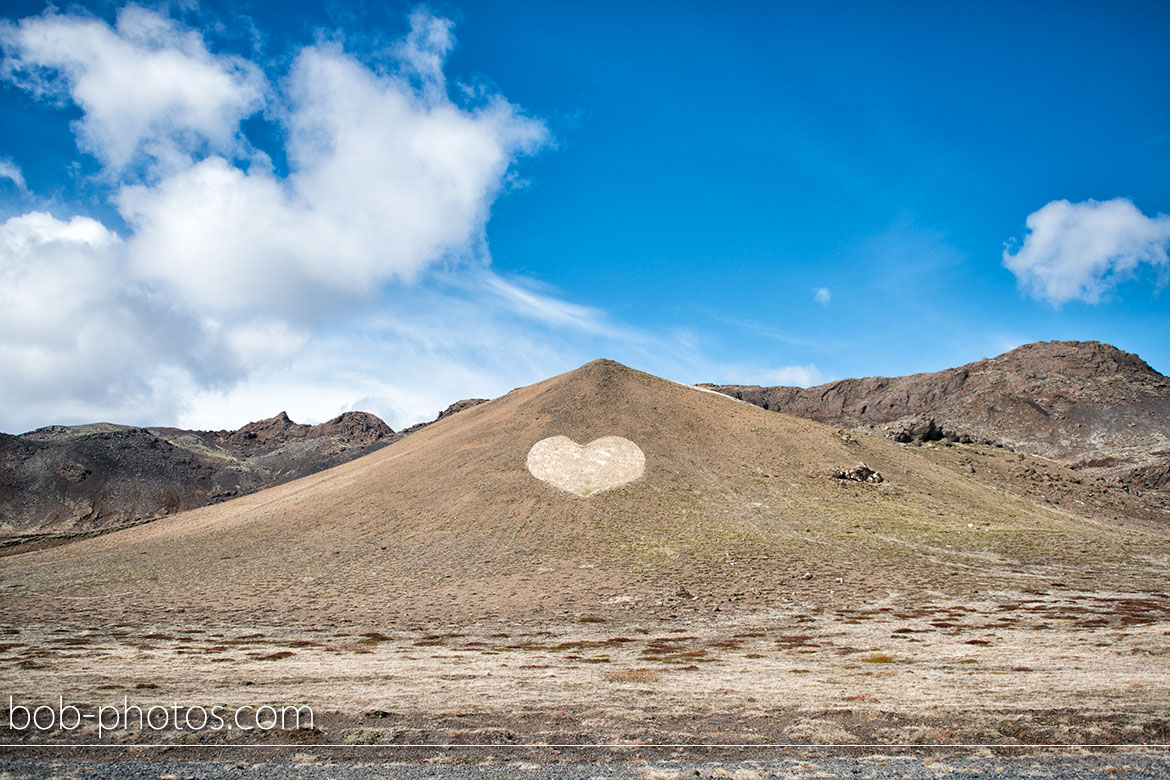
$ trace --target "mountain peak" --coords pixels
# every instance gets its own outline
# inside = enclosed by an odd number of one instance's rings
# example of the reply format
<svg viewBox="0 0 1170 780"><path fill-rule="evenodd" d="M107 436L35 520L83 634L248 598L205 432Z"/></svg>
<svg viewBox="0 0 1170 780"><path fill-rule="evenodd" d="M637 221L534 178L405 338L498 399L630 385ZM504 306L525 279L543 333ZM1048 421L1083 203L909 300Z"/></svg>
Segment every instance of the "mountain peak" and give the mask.
<svg viewBox="0 0 1170 780"><path fill-rule="evenodd" d="M574 385L590 384L601 387L633 381L643 384L650 382L668 382L659 377L643 372L611 359L601 358L590 361L575 369L547 380L539 385L551 383L570 383Z"/></svg>
<svg viewBox="0 0 1170 780"><path fill-rule="evenodd" d="M1019 367L1035 373L1039 372L1069 376L1085 379L1096 378L1114 378L1120 374L1130 379L1140 381L1163 381L1167 378L1151 367L1137 355L1100 341L1046 341L1026 344L985 362L1001 369L1011 366Z"/></svg>

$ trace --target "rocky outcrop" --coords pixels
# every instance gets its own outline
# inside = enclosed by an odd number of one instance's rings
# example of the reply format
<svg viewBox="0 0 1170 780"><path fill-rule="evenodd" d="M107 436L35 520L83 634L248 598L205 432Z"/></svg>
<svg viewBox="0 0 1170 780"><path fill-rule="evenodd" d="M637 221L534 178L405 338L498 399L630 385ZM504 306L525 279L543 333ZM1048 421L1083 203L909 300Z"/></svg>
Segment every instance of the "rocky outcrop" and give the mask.
<svg viewBox="0 0 1170 780"><path fill-rule="evenodd" d="M712 389L768 409L839 425L872 428L899 442L996 442L1027 452L1117 476L1157 463L1159 451L1170 450L1170 381L1135 355L1103 343L1070 341L1031 343L999 356L939 372L891 378L881 377L842 380L811 388L703 385Z"/></svg>
<svg viewBox="0 0 1170 780"><path fill-rule="evenodd" d="M243 495L348 462L380 448L432 423L420 423L398 434L374 414L352 410L319 425L297 424L283 411L273 417L253 422L236 430L198 431L167 427L142 428L103 423L75 426L49 426L17 436L0 433L0 545L41 537L70 537L114 529ZM484 399L464 399L445 409L435 421L482 403Z"/></svg>
<svg viewBox="0 0 1170 780"><path fill-rule="evenodd" d="M486 402L490 399L476 398L470 398L461 400L454 403L441 412L436 419L437 421L456 413L481 404Z"/></svg>
<svg viewBox="0 0 1170 780"><path fill-rule="evenodd" d="M865 463L861 463L854 467L849 469L833 469L830 475L837 480L862 482L873 484L879 484L885 481L883 476L878 472L870 468Z"/></svg>
<svg viewBox="0 0 1170 780"><path fill-rule="evenodd" d="M1155 490L1170 490L1170 458L1132 470L1122 478L1123 484L1128 484L1140 489ZM1168 453L1162 453L1164 458Z"/></svg>
<svg viewBox="0 0 1170 780"><path fill-rule="evenodd" d="M970 434L957 432L943 427L932 417L925 415L913 415L901 420L879 426L880 430L891 440L901 443L922 443L936 441L945 441L968 444L976 441ZM983 439L979 443L992 443L991 440Z"/></svg>
<svg viewBox="0 0 1170 780"><path fill-rule="evenodd" d="M394 441L398 434L373 414L351 411L318 426L296 424L283 412L233 431L193 431L167 427L144 428L103 423L77 426L49 426L18 436L0 435L0 537L12 538L35 534L75 534L106 530L221 501L344 463Z"/></svg>
<svg viewBox="0 0 1170 780"><path fill-rule="evenodd" d="M311 438L315 436L328 437L351 446L372 444L392 437L396 434L387 424L378 417L366 412L350 411L322 424L310 427L306 437Z"/></svg>
<svg viewBox="0 0 1170 780"><path fill-rule="evenodd" d="M402 431L404 435L410 434L422 429L433 423L446 418L461 411L474 407L485 402L490 399L473 398L460 400L452 404L438 414L434 421L418 423Z"/></svg>

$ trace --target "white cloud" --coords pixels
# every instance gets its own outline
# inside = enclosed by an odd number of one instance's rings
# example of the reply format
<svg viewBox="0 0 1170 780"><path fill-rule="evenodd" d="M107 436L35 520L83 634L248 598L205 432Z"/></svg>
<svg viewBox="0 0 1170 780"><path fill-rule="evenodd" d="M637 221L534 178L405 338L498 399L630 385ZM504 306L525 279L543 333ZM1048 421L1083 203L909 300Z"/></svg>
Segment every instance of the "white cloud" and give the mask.
<svg viewBox="0 0 1170 780"><path fill-rule="evenodd" d="M758 380L762 385L778 385L808 387L822 383L822 373L813 363L805 366L794 365L790 366L785 366L765 372Z"/></svg>
<svg viewBox="0 0 1170 780"><path fill-rule="evenodd" d="M596 310L567 302L520 279L505 281L490 271L485 232L492 202L505 187L513 161L547 142L547 128L498 95L478 93L475 105L457 105L447 92L441 64L454 43L449 21L415 13L396 69L376 72L334 46L305 47L273 89L253 64L211 53L200 36L151 11L129 6L114 25L79 15L46 13L5 29L6 75L38 96L67 95L84 113L75 126L80 146L103 160L111 198L129 229L124 236L85 216L62 220L43 213L26 214L0 226L0 357L14 376L0 386L0 430L104 418L140 423L184 420L218 428L216 415L238 417L237 403L250 396L258 407L305 399L304 418L334 413L360 397L400 399L385 408L396 418L427 412L453 392L444 377L492 388L536 376L521 355L527 351L563 368L571 350L546 342L551 330L605 337L622 335ZM283 177L237 156L247 145L239 122L259 108L280 117L290 172ZM418 287L437 272L451 280L445 287Z"/></svg>
<svg viewBox="0 0 1170 780"><path fill-rule="evenodd" d="M492 204L511 182L514 162L548 142L547 128L498 95L466 89L458 104L448 94L442 63L454 44L450 22L416 12L392 68L376 69L332 45L307 46L288 59L290 71L265 78L257 65L213 53L199 35L151 11L129 6L112 27L94 18L50 12L2 31L9 58L6 74L37 95L66 97L82 109L77 142L106 165L101 182L125 223L121 233L85 216L62 219L34 211L0 225L0 404L0 430L17 431L45 424L104 420L208 428L232 427L286 409L295 419L314 422L363 406L398 427L429 418L460 396L493 396L605 355L666 376L716 377L715 367L703 366L689 333L652 335L615 322L602 311L573 302L534 281L493 272L485 234ZM240 121L256 110L277 118L289 173L280 176L250 148ZM810 383L820 374L812 365L774 371L775 381ZM139 72L154 73L139 90L131 77Z"/></svg>
<svg viewBox="0 0 1170 780"><path fill-rule="evenodd" d="M173 420L183 406L185 397L194 387L222 387L253 371L281 367L305 343L305 336L281 321L250 315L225 324L201 316L166 292L143 282L126 271L126 242L94 219L78 216L64 222L42 212L32 212L0 223L0 364L5 367L4 383L0 384L0 430L18 431L50 422Z"/></svg>
<svg viewBox="0 0 1170 780"><path fill-rule="evenodd" d="M1003 253L1003 263L1016 277L1021 287L1031 296L1059 305L1074 300L1095 304L1113 287L1130 276L1144 262L1165 272L1170 266L1166 250L1170 240L1170 216L1146 217L1125 197L1110 200L1073 203L1066 200L1053 201L1027 217L1028 232L1021 247L1010 243Z"/></svg>
<svg viewBox="0 0 1170 780"><path fill-rule="evenodd" d="M821 287L814 290L814 297L817 303L827 308L831 300L831 292L829 288L825 287Z"/></svg>
<svg viewBox="0 0 1170 780"><path fill-rule="evenodd" d="M164 337L172 315L147 297L137 296L118 280L118 256L122 241L95 220L77 216L65 223L39 211L10 219L0 226L0 364L5 365L0 418L7 422L52 411L63 415L92 413L131 405L150 393L149 380L135 366L143 355L153 353L149 340Z"/></svg>
<svg viewBox="0 0 1170 780"><path fill-rule="evenodd" d="M238 123L262 107L267 87L260 68L242 58L210 54L201 36L150 10L131 5L119 11L115 28L100 20L79 15L49 12L25 19L3 32L3 42L8 55L5 68L9 76L30 90L45 95L67 95L85 114L76 126L80 146L119 173L141 156L166 171L190 162L193 155L207 150L234 155L245 148Z"/></svg>
<svg viewBox="0 0 1170 780"><path fill-rule="evenodd" d="M394 312L370 312L338 332L321 333L308 343L295 361L271 371L258 373L228 387L202 389L193 394L179 421L185 427L234 426L275 413L274 403L298 421L319 422L351 409L374 412L397 430L433 417L448 404L462 397L492 397L595 358L586 340L569 336L554 343L503 304L493 305L475 297L468 298L429 286L412 290L411 300Z"/></svg>
<svg viewBox="0 0 1170 780"><path fill-rule="evenodd" d="M424 81L437 90L443 87L445 83L443 69L445 58L454 46L453 25L450 20L435 17L422 11L414 11L410 17L410 31L405 39L394 50L400 61Z"/></svg>
<svg viewBox="0 0 1170 780"><path fill-rule="evenodd" d="M637 340L638 336L633 332L619 327L610 322L603 312L595 308L572 303L542 291L532 281L507 281L493 273L483 273L473 280L480 288L496 295L518 313L549 326L572 329L599 335Z"/></svg>
<svg viewBox="0 0 1170 780"><path fill-rule="evenodd" d="M412 281L437 261L484 258L483 237L491 203L499 193L509 166L519 155L534 151L548 137L545 127L499 97L476 109L460 109L441 92L419 92L401 75L380 76L338 50L313 47L301 52L290 74L287 151L292 172L282 180L255 166L246 171L217 156L208 158L156 184L124 188L118 208L135 232L129 248L135 270L145 277L163 280L205 310L220 312L249 307L311 320L327 309L373 293L390 279Z"/></svg>
<svg viewBox="0 0 1170 780"><path fill-rule="evenodd" d="M9 159L5 158L0 158L0 180L7 180L12 182L19 190L26 190L26 183L20 168L16 163Z"/></svg>
<svg viewBox="0 0 1170 780"><path fill-rule="evenodd" d="M334 329L316 333L294 361L270 371L258 373L228 387L204 389L194 394L179 423L185 427L234 426L284 408L297 421L318 422L354 408L376 413L397 429L433 417L449 404L463 397L492 397L576 367L598 357L607 357L662 375L687 375L708 379L722 373L715 367L702 365L690 345L669 335L657 340L607 323L607 318L599 311L566 303L574 315L568 319L520 306L494 289L498 280L490 270L469 273L433 275L406 290L391 289L393 306L368 311ZM556 300L549 297L548 304L556 311Z"/></svg>

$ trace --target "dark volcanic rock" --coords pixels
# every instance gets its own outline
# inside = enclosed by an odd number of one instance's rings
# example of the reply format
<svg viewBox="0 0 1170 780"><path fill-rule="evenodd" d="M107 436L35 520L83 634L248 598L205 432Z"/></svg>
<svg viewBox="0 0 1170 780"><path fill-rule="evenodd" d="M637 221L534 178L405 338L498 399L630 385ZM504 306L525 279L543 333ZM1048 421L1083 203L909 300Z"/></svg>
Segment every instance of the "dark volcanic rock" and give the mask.
<svg viewBox="0 0 1170 780"><path fill-rule="evenodd" d="M882 475L867 466L862 462L852 469L835 469L831 472L831 476L836 479L846 481L853 481L877 484L881 483L885 481Z"/></svg>
<svg viewBox="0 0 1170 780"><path fill-rule="evenodd" d="M901 443L920 443L936 441L946 441L964 443L971 443L975 440L968 434L944 428L932 417L925 415L914 415L888 424L880 425L880 430L891 440Z"/></svg>
<svg viewBox="0 0 1170 780"><path fill-rule="evenodd" d="M291 439L304 438L311 426L293 423L283 410L274 417L250 423L235 431L230 433L227 438L233 444L237 446L247 446L257 444L265 444L270 442L285 443Z"/></svg>
<svg viewBox="0 0 1170 780"><path fill-rule="evenodd" d="M1135 355L1105 344L1090 342L1044 342L1026 345L997 357L942 371L894 378L878 377L842 380L811 388L703 385L764 408L840 425L877 427L893 439L906 442L947 440L1003 443L1015 449L1119 476L1138 467L1154 466L1158 452L1170 449L1170 381Z"/></svg>
<svg viewBox="0 0 1170 780"><path fill-rule="evenodd" d="M396 433L375 415L351 411L318 426L296 424L283 412L271 418L251 423L235 431L194 431L162 427L149 429L103 423L77 426L49 426L18 436L0 434L0 538L34 535L67 535L106 530L246 494L352 460L396 440Z"/></svg>
<svg viewBox="0 0 1170 780"><path fill-rule="evenodd" d="M168 427L140 428L104 423L75 426L50 426L17 436L0 433L0 547L14 541L87 535L226 500L345 463L380 448L432 423L420 423L398 434L374 414L350 411L319 425L297 424L283 411L273 417L250 423L235 431L194 431ZM484 402L480 399L464 399L445 409L435 421Z"/></svg>
<svg viewBox="0 0 1170 780"><path fill-rule="evenodd" d="M319 436L330 437L349 445L365 445L374 443L394 436L395 432L377 416L369 413L352 411L346 412L331 420L311 428L308 433L309 437Z"/></svg>
<svg viewBox="0 0 1170 780"><path fill-rule="evenodd" d="M436 419L436 421L456 413L486 402L489 399L475 398L461 400L454 403L441 412Z"/></svg>
<svg viewBox="0 0 1170 780"><path fill-rule="evenodd" d="M1170 458L1152 464L1134 469L1123 477L1122 482L1127 483L1142 489L1170 490ZM1168 453L1161 453L1164 457Z"/></svg>
<svg viewBox="0 0 1170 780"><path fill-rule="evenodd" d="M475 398L459 400L452 404L440 413L433 421L429 422L418 423L404 430L403 435L411 434L460 411L485 403L488 399Z"/></svg>

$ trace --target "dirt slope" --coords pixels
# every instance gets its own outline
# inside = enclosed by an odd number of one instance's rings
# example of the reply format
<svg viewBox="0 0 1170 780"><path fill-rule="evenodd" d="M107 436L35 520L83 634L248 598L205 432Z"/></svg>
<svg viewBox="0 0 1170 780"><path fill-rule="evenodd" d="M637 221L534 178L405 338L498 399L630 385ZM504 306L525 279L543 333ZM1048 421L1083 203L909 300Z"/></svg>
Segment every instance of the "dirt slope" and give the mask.
<svg viewBox="0 0 1170 780"><path fill-rule="evenodd" d="M761 407L834 424L852 426L881 425L889 435L903 440L951 438L998 441L1020 450L1116 476L1140 473L1140 482L1150 488L1165 480L1170 460L1170 381L1137 356L1100 342L1054 341L1026 345L996 357L942 371L894 378L880 377L842 380L810 388L703 385Z"/></svg>
<svg viewBox="0 0 1170 780"><path fill-rule="evenodd" d="M1088 587L1147 586L1153 566L1162 577L1167 536L1164 512L1141 513L1124 504L1101 505L1094 488L1054 463L1055 480L1070 480L1063 504L1026 494L981 478L999 472L1008 452L969 446L962 464L933 459L930 452L771 412L712 393L671 383L606 360L597 362L453 415L361 459L258 493L93 539L0 560L0 613L49 614L63 605L82 618L164 615L190 620L297 622L324 620L504 619L569 614L759 608L793 596L842 606L894 591L962 594L1045 576ZM585 499L536 480L524 465L533 443L560 434L582 444L609 434L628 438L645 453L644 477ZM880 485L832 479L829 471L863 461L885 476Z"/></svg>

